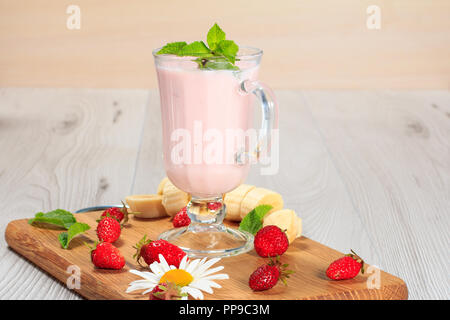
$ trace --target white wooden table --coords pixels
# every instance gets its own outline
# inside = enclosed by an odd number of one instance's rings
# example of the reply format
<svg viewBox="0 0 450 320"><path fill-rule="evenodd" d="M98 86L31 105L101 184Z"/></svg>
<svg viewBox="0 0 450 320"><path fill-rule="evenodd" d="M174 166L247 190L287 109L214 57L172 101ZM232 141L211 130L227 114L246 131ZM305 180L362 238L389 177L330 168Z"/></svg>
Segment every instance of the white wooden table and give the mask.
<svg viewBox="0 0 450 320"><path fill-rule="evenodd" d="M412 299L450 299L450 275L450 95L448 91L400 92L332 91L277 91L280 107L280 171L275 176L260 176L257 167L251 173L247 182L277 190L284 196L286 207L295 209L304 221L304 235L346 253L351 247L369 262L405 280ZM48 89L9 89L0 89L0 223L2 234L8 222L14 219L30 217L36 212L60 208L71 210L93 205L117 203L127 195L135 193L154 193L158 182L164 176L161 154L161 136L159 102L156 91L134 90ZM0 243L0 299L76 299L80 297L9 249L2 236Z"/></svg>

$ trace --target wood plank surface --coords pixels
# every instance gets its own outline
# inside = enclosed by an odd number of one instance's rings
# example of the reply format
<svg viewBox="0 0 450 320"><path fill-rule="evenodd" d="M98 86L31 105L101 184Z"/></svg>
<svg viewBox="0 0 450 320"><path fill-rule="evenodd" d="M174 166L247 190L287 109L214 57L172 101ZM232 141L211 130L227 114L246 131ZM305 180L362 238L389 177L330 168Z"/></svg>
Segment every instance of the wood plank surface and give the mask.
<svg viewBox="0 0 450 320"><path fill-rule="evenodd" d="M378 266L403 278L408 285L412 298L435 299L448 299L450 295L450 270L448 249L450 242L450 96L449 92L385 92L305 92L307 104L317 124L333 162L346 188L357 213L379 254Z"/></svg>
<svg viewBox="0 0 450 320"><path fill-rule="evenodd" d="M102 212L91 212L77 215L77 221L89 224L92 228L84 235L72 241L69 250L62 249L56 237L60 231L34 227L28 224L26 219L10 222L6 230L6 240L12 248L54 276L65 284L68 278L67 267L75 265L80 269L81 281L80 289L73 289L88 299L148 299L148 295L143 295L139 292L124 293L130 282L141 278L127 271L131 269L146 270L146 268L140 267L132 257L135 252L133 246L145 233L153 240L162 231L172 227L169 218L157 219L133 219L122 231L120 239L115 243L125 258L126 266L121 270L104 270L95 268L91 262L89 249L82 242L94 243L97 239L95 231L96 221ZM402 299L407 299L407 288L402 280L389 274L381 272L380 289L371 289L367 287L368 275L358 275L355 279L340 281L330 281L324 274L330 262L343 255L342 254L307 238L302 237L293 242L286 253L281 256L282 263L288 263L295 273L290 276L288 286L284 286L280 283L270 290L262 292L253 292L248 286L248 277L260 265L266 263L267 259L260 258L253 250L248 253L222 259L217 265L223 265L224 269L220 272L230 275L228 280L216 281L223 287L215 290L213 295L205 293L205 299L214 299L218 300L231 299L237 300L282 299Z"/></svg>
<svg viewBox="0 0 450 320"><path fill-rule="evenodd" d="M143 125L142 117L147 99L147 92L142 90L125 90L17 89L0 89L0 146L3 151L0 157L0 199L3 204L0 210L0 233L4 233L7 223L15 219L29 217L31 213L59 208L74 210L83 207L106 203L116 203L130 192L138 148L140 131ZM0 299L71 299L79 297L7 248L5 240L1 236L0 243Z"/></svg>
<svg viewBox="0 0 450 320"><path fill-rule="evenodd" d="M304 235L340 251L355 249L370 263L404 279L408 283L409 297L415 299L448 299L450 285L445 277L448 273L449 179L449 91L434 92L424 91L411 92L385 91L373 92L277 91L280 105L280 170L277 176L259 176L259 168L253 168L248 182L281 191L287 207L294 209L304 220ZM11 220L28 217L38 211L59 207L75 210L85 206L116 203L120 198L130 193L154 192L162 173L159 102L156 91L68 89L9 89L0 89L0 148L7 151L0 156L0 198L4 204L0 209L0 224L2 233ZM1 272L0 281L0 299L74 299L79 297L8 249L2 237L0 241ZM107 177L108 186L101 182L102 177Z"/></svg>
<svg viewBox="0 0 450 320"><path fill-rule="evenodd" d="M217 21L231 39L236 40L239 45L248 45L262 48L265 53L260 78L278 89L333 88L371 88L448 89L450 82L450 21L450 2L446 0L324 0L308 1L286 0L279 2L268 0L249 1L231 0L225 2L192 0L153 1L141 0L128 1L80 0L71 2L50 0L0 0L0 86L120 88L156 88L151 50L171 41L184 41L205 40L207 30ZM374 30L367 29L368 9L372 5L380 6L381 28ZM70 14L65 13L70 4L80 6L80 29L71 30L66 27Z"/></svg>

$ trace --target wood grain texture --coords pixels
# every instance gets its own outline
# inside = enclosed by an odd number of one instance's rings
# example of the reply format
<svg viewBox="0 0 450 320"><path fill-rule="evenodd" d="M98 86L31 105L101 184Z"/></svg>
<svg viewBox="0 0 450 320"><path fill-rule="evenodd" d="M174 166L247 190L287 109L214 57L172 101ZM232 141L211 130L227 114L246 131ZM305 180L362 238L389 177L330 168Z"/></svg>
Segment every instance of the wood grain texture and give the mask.
<svg viewBox="0 0 450 320"><path fill-rule="evenodd" d="M366 284L368 275L359 275L352 280L338 281L331 281L325 277L325 271L329 263L343 254L302 236L291 244L288 250L281 258L283 263L289 263L291 269L297 271L290 277L288 287L280 284L266 292L253 292L248 286L248 276L259 266L267 261L259 257L253 252L223 259L217 264L225 266L223 272L228 274L231 279L218 281L223 288L214 289L214 295L205 293L205 299L233 299L237 300L284 299L407 299L407 288L402 280L389 274L381 272L381 287L377 289L368 289ZM143 295L139 292L125 293L129 283L140 278L128 272L131 269L146 270L133 261L132 257L135 252L133 246L145 233L154 240L161 231L172 227L168 218L147 220L133 218L128 226L123 229L117 245L126 259L126 266L121 270L106 270L96 269L91 262L89 248L83 245L82 241L92 242L96 240L95 227L80 238L74 239L68 250L62 249L56 239L60 231L37 228L29 225L26 219L10 222L6 230L6 240L12 248L57 278L61 282L66 283L68 276L66 272L68 266L75 265L81 269L81 288L75 290L87 299L148 299L148 295ZM77 221L84 222L94 227L101 212L77 214Z"/></svg>
<svg viewBox="0 0 450 320"><path fill-rule="evenodd" d="M315 92L277 91L280 107L280 170L277 176L260 176L258 167L252 169L247 182L282 192L287 207L295 210L304 222L304 235L342 252L353 248L370 263L404 279L408 285L410 299L449 299L448 273L449 187L449 128L450 116L448 92L409 92L387 91L371 92ZM0 158L0 198L5 205L0 210L1 233L11 220L28 217L37 211L57 208L77 209L83 206L114 203L129 193L154 192L162 174L160 113L157 93L135 90L43 89L11 89L0 89L0 148L5 151ZM2 237L0 241L0 299L75 299L79 297L8 249ZM110 184L105 188L106 183L99 183L104 176Z"/></svg>
<svg viewBox="0 0 450 320"><path fill-rule="evenodd" d="M375 248L379 248L379 259L377 265L403 278L409 286L411 298L432 299L448 299L450 284L448 276L450 269L448 257L450 218L450 92L394 92L309 92L305 94L307 103L342 180L358 215L369 234Z"/></svg>
<svg viewBox="0 0 450 320"><path fill-rule="evenodd" d="M249 1L230 0L225 2L192 0L153 1L139 0L130 1L80 0L73 2L49 0L0 0L0 47L6 49L0 51L0 86L60 87L79 87L156 88L151 51L169 41L184 41L204 40L208 29L217 20L229 37L240 44L259 47L265 50L261 79L279 89L330 88L450 88L450 20L448 16L450 5L448 0L344 0L340 1L330 0L304 1L288 0L277 2L267 0ZM81 8L81 30L70 30L66 28L67 7L74 4ZM375 4L381 8L381 30L370 30L366 28L367 8Z"/></svg>
<svg viewBox="0 0 450 320"><path fill-rule="evenodd" d="M3 235L8 221L28 217L38 211L62 208L73 210L98 204L114 204L130 192L135 163L138 150L140 130L143 124L142 117L147 99L147 92L140 90L113 90L29 89L11 89L0 89L0 146L3 151L0 161L0 199L3 204L0 209L0 231ZM79 298L6 247L3 236L0 240L0 299L68 299Z"/></svg>

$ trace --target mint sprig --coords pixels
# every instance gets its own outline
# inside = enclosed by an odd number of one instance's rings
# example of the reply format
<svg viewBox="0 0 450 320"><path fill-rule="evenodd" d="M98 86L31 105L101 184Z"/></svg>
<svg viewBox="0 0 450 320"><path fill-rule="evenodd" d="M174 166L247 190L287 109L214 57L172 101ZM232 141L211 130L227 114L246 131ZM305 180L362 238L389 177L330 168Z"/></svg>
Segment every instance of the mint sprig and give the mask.
<svg viewBox="0 0 450 320"><path fill-rule="evenodd" d="M68 231L63 232L58 235L58 239L63 249L67 249L71 240L76 236L90 229L89 225L82 223L77 222L75 216L71 212L61 209L57 209L46 213L40 212L36 213L34 218L28 220L29 224L34 226L38 225L51 226L56 226L62 229L66 229Z"/></svg>
<svg viewBox="0 0 450 320"><path fill-rule="evenodd" d="M254 235L262 228L264 215L265 216L273 207L270 205L259 205L249 212L242 220L239 226L240 231L241 230L246 231Z"/></svg>
<svg viewBox="0 0 450 320"><path fill-rule="evenodd" d="M63 232L58 235L58 239L63 249L68 249L69 244L74 237L85 232L86 231L90 229L89 225L84 223L76 222L70 226L67 232Z"/></svg>
<svg viewBox="0 0 450 320"><path fill-rule="evenodd" d="M202 41L196 41L189 44L185 42L176 42L168 43L157 52L157 54L171 54L179 56L187 56L198 57L198 59L194 60L198 65L200 69L225 70L239 70L239 68L235 65L236 57L239 47L234 41L226 39L226 33L215 23L213 27L207 32L207 40L208 46Z"/></svg>
<svg viewBox="0 0 450 320"><path fill-rule="evenodd" d="M35 224L48 224L57 226L62 228L67 229L76 222L76 220L72 213L62 209L57 209L46 213L40 212L36 213L34 218L28 220L28 223L32 225Z"/></svg>

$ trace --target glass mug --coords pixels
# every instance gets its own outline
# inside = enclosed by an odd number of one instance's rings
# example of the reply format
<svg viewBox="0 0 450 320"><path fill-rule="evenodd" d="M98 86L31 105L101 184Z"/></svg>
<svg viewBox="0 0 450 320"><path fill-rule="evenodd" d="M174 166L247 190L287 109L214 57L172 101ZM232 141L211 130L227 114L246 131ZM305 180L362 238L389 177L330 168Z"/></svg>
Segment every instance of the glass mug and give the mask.
<svg viewBox="0 0 450 320"><path fill-rule="evenodd" d="M159 237L179 246L191 257L221 257L234 255L249 251L253 248L253 234L222 225L226 212L226 207L223 201L224 194L231 191L244 182L249 171L250 161L258 159L262 152L269 152L271 143L271 130L278 127L278 107L272 91L257 80L262 53L258 48L241 47L236 59L237 70L200 69L198 64L206 61L192 57L180 57L173 55L158 55L159 48L153 51L159 87L161 107L164 166L167 176L176 187L190 195L191 199L186 208L192 223L187 227L171 229L162 233ZM253 127L254 97L259 100L262 110L262 123L258 134Z"/></svg>

